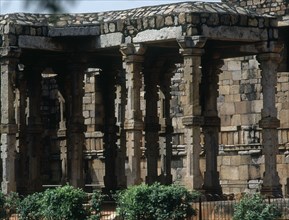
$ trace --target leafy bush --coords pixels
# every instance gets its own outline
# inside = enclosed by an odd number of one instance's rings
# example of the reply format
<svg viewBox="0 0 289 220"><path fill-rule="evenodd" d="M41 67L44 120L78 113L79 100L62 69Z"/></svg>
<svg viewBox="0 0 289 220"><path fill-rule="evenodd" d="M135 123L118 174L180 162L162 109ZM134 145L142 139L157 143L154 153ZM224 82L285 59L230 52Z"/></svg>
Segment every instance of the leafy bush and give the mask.
<svg viewBox="0 0 289 220"><path fill-rule="evenodd" d="M20 203L17 210L21 220L37 220L41 219L50 220L81 220L86 219L87 213L84 208L83 204L86 198L86 194L80 189L76 189L71 186L66 186L60 187L53 189L48 189L41 193L35 193L24 198Z"/></svg>
<svg viewBox="0 0 289 220"><path fill-rule="evenodd" d="M18 206L19 208L20 202L20 198L18 193L14 192L11 192L6 196L5 201L5 205L6 213L8 216L12 216L11 215L16 213L17 211Z"/></svg>
<svg viewBox="0 0 289 220"><path fill-rule="evenodd" d="M21 200L17 209L18 215L19 213L20 220L37 220L42 218L41 209L42 209L42 205L43 193L35 193L25 197L23 200Z"/></svg>
<svg viewBox="0 0 289 220"><path fill-rule="evenodd" d="M6 217L6 213L5 200L5 196L0 190L0 219L4 219Z"/></svg>
<svg viewBox="0 0 289 220"><path fill-rule="evenodd" d="M99 190L95 190L92 195L91 202L91 210L90 210L92 214L91 215L89 219L92 220L100 220L101 218L101 205L103 201L103 196Z"/></svg>
<svg viewBox="0 0 289 220"><path fill-rule="evenodd" d="M256 193L251 195L247 194L241 199L239 203L235 205L234 209L234 213L233 220L273 220L279 218L277 217L281 217L281 213L274 205L270 204L266 204L260 194Z"/></svg>
<svg viewBox="0 0 289 220"><path fill-rule="evenodd" d="M149 219L162 220L183 219L192 216L196 214L194 209L192 208L191 203L198 194L196 193L191 193L183 187L178 185L165 186L157 183L150 186L144 184L137 186L133 186L119 193L117 197L117 213L122 217L127 220L144 220Z"/></svg>
<svg viewBox="0 0 289 220"><path fill-rule="evenodd" d="M80 189L76 189L71 186L66 185L68 186L58 187L54 189L49 189L45 191L41 200L42 204L41 205L42 210L42 214L45 219L62 220L81 220L86 219L87 213L83 205L86 199L86 195L84 191Z"/></svg>

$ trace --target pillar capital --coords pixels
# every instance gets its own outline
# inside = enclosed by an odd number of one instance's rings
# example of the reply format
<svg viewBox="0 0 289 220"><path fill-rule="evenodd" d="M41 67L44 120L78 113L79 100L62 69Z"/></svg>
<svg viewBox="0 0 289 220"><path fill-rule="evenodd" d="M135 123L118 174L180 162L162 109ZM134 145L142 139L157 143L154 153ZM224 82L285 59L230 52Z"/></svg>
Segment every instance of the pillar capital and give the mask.
<svg viewBox="0 0 289 220"><path fill-rule="evenodd" d="M129 43L127 44L122 44L120 47L120 51L125 58L126 58L133 55L141 56L145 54L146 50L146 47L142 44L137 44Z"/></svg>
<svg viewBox="0 0 289 220"><path fill-rule="evenodd" d="M262 62L266 62L271 61L276 63L276 65L280 63L282 59L281 55L280 54L280 53L273 52L270 52L266 53L262 53L257 55L257 59L262 65Z"/></svg>
<svg viewBox="0 0 289 220"><path fill-rule="evenodd" d="M207 40L207 38L203 36L184 36L178 39L177 40L179 45L181 49L194 48L202 48L204 47Z"/></svg>
<svg viewBox="0 0 289 220"><path fill-rule="evenodd" d="M264 42L260 42L255 45L256 48L259 53L281 53L284 48L284 44L278 41L262 41Z"/></svg>
<svg viewBox="0 0 289 220"><path fill-rule="evenodd" d="M188 117L183 117L182 119L182 123L186 126L200 126L204 124L204 117L202 116L186 116Z"/></svg>

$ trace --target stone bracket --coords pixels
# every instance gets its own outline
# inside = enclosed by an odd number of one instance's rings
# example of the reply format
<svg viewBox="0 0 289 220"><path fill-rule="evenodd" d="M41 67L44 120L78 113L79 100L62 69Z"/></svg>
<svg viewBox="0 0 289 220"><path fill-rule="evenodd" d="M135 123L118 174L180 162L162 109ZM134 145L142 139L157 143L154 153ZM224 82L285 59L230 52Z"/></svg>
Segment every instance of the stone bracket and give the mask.
<svg viewBox="0 0 289 220"><path fill-rule="evenodd" d="M186 116L188 117L183 117L182 120L182 124L183 122L184 126L200 126L204 124L204 117L202 116Z"/></svg>
<svg viewBox="0 0 289 220"><path fill-rule="evenodd" d="M207 38L203 36L184 36L178 39L177 40L179 45L182 49L191 48L203 48L207 40Z"/></svg>
<svg viewBox="0 0 289 220"><path fill-rule="evenodd" d="M125 121L124 125L124 129L127 130L143 130L144 126L143 122L141 121L137 121L127 120L129 121Z"/></svg>
<svg viewBox="0 0 289 220"><path fill-rule="evenodd" d="M274 129L280 127L280 120L274 117L265 117L267 118L262 118L259 122L259 127L261 128Z"/></svg>
<svg viewBox="0 0 289 220"><path fill-rule="evenodd" d="M18 131L18 126L15 124L1 124L1 133L16 134Z"/></svg>

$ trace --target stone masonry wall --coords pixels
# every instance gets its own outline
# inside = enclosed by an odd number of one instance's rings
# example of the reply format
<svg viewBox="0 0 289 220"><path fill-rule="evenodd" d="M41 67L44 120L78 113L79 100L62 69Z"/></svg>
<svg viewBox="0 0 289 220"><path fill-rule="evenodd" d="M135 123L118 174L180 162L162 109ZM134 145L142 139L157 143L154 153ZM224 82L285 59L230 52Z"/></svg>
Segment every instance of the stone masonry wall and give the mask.
<svg viewBox="0 0 289 220"><path fill-rule="evenodd" d="M288 2L285 0L239 0L222 0L222 2L224 2L229 3L233 5L237 5L242 7L254 10L259 13L263 14L278 15L286 15L284 14L288 13Z"/></svg>

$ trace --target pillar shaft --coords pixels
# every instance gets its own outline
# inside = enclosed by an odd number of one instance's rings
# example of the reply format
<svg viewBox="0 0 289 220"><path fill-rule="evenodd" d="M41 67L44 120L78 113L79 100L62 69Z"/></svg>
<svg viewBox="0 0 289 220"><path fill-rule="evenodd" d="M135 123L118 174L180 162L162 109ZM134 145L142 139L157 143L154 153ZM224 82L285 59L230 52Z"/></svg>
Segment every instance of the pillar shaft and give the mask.
<svg viewBox="0 0 289 220"><path fill-rule="evenodd" d="M41 108L41 70L37 68L29 68L27 67L25 71L27 74L29 105L29 112L27 132L28 156L28 162L29 166L28 171L29 172L28 179L28 192L40 191L42 187L41 178L41 164L42 140L41 135L43 131L43 127L42 124L40 106Z"/></svg>
<svg viewBox="0 0 289 220"><path fill-rule="evenodd" d="M17 127L15 119L15 111L14 107L15 95L14 91L15 89L15 81L18 59L13 57L2 57L1 60L1 123L1 148L2 170L2 181L1 188L3 193L6 194L12 191L16 191L15 170L15 159L16 143L16 139Z"/></svg>
<svg viewBox="0 0 289 220"><path fill-rule="evenodd" d="M186 147L187 158L186 171L187 169L186 175L185 184L189 187L196 190L201 189L203 184L203 180L200 169L200 160L199 156L201 152L201 126L203 123L203 118L201 114L200 95L200 85L202 73L201 68L201 58L204 52L202 48L205 43L205 39L200 38L196 39L188 38L180 39L179 43L181 47L180 52L183 56L184 60L184 72L185 90L184 111L184 116L182 120L183 124L185 128L184 131Z"/></svg>
<svg viewBox="0 0 289 220"><path fill-rule="evenodd" d="M146 183L151 184L157 181L158 177L158 167L159 145L159 135L158 133L160 129L158 114L158 76L159 68L151 68L150 70L145 72L144 80L145 82L145 98L146 104L145 127L145 144L147 160L147 170Z"/></svg>
<svg viewBox="0 0 289 220"><path fill-rule="evenodd" d="M166 184L171 184L172 182L171 168L172 152L172 135L173 131L172 120L170 113L170 109L171 107L170 103L171 99L171 80L172 74L169 72L164 75L164 79L162 80L163 84L162 86L163 90L164 98L164 107L163 105L164 111L165 125L164 138L164 142L163 151L161 155L161 183Z"/></svg>
<svg viewBox="0 0 289 220"><path fill-rule="evenodd" d="M104 71L103 76L103 94L105 95L104 106L105 117L104 134L104 145L105 167L105 171L104 182L106 190L110 191L111 190L115 190L117 187L116 166L117 140L117 130L115 112L115 100L116 96L115 94L116 90L115 83L115 72L109 71Z"/></svg>
<svg viewBox="0 0 289 220"><path fill-rule="evenodd" d="M263 108L261 111L261 119L259 125L262 129L262 139L263 151L265 158L265 170L263 179L263 183L261 191L265 194L269 194L273 195L278 196L282 195L280 180L277 170L277 162L276 158L278 151L278 133L277 129L280 125L280 122L277 118L277 110L275 104L275 93L277 82L277 70L279 63L281 59L279 53L265 53L257 56L257 60L259 61L261 70L261 74L262 78L261 80L263 95Z"/></svg>
<svg viewBox="0 0 289 220"><path fill-rule="evenodd" d="M69 165L68 166L68 171L69 181L72 186L80 188L84 186L83 167L83 160L84 138L84 132L85 128L84 124L83 109L82 101L84 93L83 85L84 75L84 64L80 63L76 63L74 64L70 64L68 74L71 76L67 78L66 84L67 83L71 85L67 86L70 88L68 99L67 101L71 103L68 104L69 112L69 116L67 132L68 138L67 142L68 154Z"/></svg>
<svg viewBox="0 0 289 220"><path fill-rule="evenodd" d="M122 46L121 51L124 57L124 66L126 73L127 102L126 105L125 119L124 128L126 132L127 154L128 158L127 175L127 185L133 185L141 183L140 158L141 160L142 135L143 127L142 114L140 104L140 90L142 86L142 77L141 73L142 69L142 64L144 60L143 56L145 49L140 45L128 44Z"/></svg>
<svg viewBox="0 0 289 220"><path fill-rule="evenodd" d="M219 146L220 119L218 116L217 106L218 90L219 73L222 71L220 69L223 65L223 61L219 60L211 59L206 59L203 66L203 104L203 114L205 118L204 123L203 129L204 137L204 146L206 154L206 170L204 174L204 185L203 187L206 193L213 194L217 194L221 195L222 191L219 180L219 173L217 170L217 158Z"/></svg>

